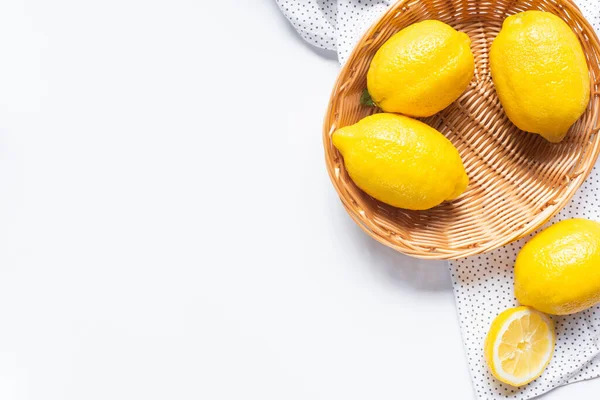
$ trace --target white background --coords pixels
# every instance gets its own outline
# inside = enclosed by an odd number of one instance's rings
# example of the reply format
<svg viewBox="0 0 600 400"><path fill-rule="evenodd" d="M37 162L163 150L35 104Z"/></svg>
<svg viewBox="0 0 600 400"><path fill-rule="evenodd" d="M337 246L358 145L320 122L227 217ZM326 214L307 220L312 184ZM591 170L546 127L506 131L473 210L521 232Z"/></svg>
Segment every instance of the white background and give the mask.
<svg viewBox="0 0 600 400"><path fill-rule="evenodd" d="M317 51L300 40L271 0L145 0L9 0L0 2L0 400L262 399L333 399L473 398L446 264L409 259L368 239L345 213L326 175L321 142L321 123L339 66L331 54ZM600 380L555 390L546 399L597 399Z"/></svg>

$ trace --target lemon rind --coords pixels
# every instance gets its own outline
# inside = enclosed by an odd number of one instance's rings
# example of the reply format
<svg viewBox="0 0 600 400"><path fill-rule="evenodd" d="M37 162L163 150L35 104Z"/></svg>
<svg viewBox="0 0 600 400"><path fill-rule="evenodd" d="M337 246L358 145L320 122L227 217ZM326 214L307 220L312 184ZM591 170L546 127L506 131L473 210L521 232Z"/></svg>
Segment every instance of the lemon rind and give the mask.
<svg viewBox="0 0 600 400"><path fill-rule="evenodd" d="M552 321L544 314L530 309L526 309L513 313L504 323L502 327L498 332L494 341L492 354L495 374L498 379L513 386L522 386L527 384L541 376L552 358L555 345L555 339L553 325ZM509 326L513 321L522 317L528 313L537 313L548 326L548 338L550 343L546 359L544 363L540 368L529 375L520 379L506 372L502 368L502 363L498 353L499 347L501 343L501 339L506 332Z"/></svg>

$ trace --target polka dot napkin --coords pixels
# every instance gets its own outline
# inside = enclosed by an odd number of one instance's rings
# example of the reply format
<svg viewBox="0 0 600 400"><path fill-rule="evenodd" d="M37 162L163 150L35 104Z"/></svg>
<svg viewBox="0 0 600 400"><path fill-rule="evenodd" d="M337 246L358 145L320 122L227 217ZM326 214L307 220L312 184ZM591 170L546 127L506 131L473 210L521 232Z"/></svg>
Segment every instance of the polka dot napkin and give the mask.
<svg viewBox="0 0 600 400"><path fill-rule="evenodd" d="M276 0L283 13L306 41L317 47L329 50L337 51L340 63L344 64L351 52L355 44L370 25L395 1L391 0Z"/></svg>
<svg viewBox="0 0 600 400"><path fill-rule="evenodd" d="M557 331L557 342L554 357L543 375L535 381L522 388L514 388L500 383L491 376L484 363L482 351L483 342L490 324L494 317L506 308L517 305L513 293L513 267L517 252L530 237L484 255L450 262L450 269L462 335L476 395L480 399L530 399L559 386L600 376L600 306L571 316L553 317ZM344 63L361 35L394 0L276 0L283 12L304 39L315 46L337 52L340 63ZM586 182L573 199L550 223L574 217L582 217L600 221L600 165L595 168ZM600 34L600 2L596 0L576 0L585 16Z"/></svg>

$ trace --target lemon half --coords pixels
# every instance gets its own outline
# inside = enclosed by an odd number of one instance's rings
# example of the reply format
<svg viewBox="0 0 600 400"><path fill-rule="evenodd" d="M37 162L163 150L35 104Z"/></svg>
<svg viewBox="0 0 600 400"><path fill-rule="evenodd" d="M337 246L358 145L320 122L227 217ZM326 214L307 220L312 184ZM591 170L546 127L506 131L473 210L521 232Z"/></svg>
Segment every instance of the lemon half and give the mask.
<svg viewBox="0 0 600 400"><path fill-rule="evenodd" d="M499 380L512 386L522 386L536 379L542 374L552 357L555 344L555 335L553 323L546 315L527 306L521 306L506 310L496 317L492 323L486 339L484 351L487 364L492 374Z"/></svg>

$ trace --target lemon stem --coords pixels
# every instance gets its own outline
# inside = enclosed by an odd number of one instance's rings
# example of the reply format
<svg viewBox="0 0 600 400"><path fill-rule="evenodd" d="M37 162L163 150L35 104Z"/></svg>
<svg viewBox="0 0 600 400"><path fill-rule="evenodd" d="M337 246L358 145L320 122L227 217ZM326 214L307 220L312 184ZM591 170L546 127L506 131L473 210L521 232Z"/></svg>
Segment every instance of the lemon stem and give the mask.
<svg viewBox="0 0 600 400"><path fill-rule="evenodd" d="M373 100L367 88L365 88L362 93L361 96L360 100L360 104L364 106L376 107L377 106L375 102Z"/></svg>

